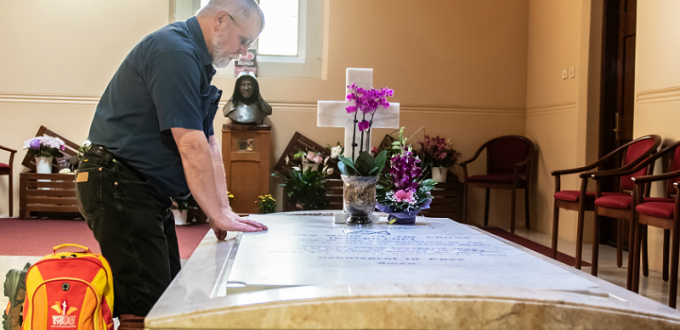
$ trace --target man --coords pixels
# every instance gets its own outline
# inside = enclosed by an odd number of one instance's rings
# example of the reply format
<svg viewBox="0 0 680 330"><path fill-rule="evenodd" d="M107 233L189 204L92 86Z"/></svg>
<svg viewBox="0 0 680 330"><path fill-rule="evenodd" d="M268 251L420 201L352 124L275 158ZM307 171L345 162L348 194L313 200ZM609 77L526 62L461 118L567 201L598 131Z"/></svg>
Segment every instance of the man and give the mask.
<svg viewBox="0 0 680 330"><path fill-rule="evenodd" d="M230 61L244 54L263 29L264 17L258 5L252 0L213 0L196 15L185 22L173 23L147 36L129 53L115 74L98 104L89 135L92 145L80 164L76 178L79 207L112 268L115 298L113 316L120 316L121 329L143 327L143 319L180 269L180 258L171 207L171 198L187 198L191 193L210 220L210 225L218 239L224 239L228 230L249 232L267 230L262 224L239 217L230 209L220 151L214 136L213 121L222 92L210 84L216 67L226 67Z"/></svg>

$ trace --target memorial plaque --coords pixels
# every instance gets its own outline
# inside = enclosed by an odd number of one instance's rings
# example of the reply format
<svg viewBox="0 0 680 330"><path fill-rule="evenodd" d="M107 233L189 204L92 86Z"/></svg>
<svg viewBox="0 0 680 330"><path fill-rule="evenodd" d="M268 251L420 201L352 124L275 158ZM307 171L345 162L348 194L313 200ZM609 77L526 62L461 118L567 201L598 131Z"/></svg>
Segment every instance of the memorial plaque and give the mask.
<svg viewBox="0 0 680 330"><path fill-rule="evenodd" d="M251 215L252 219L266 224L269 228L268 232L258 233L243 233L237 242L238 246L216 289L217 296L226 294L226 287L240 286L261 289L294 286L354 284L389 283L432 283L494 285L588 293L597 291L598 285L552 264L468 227L447 219L419 218L415 225L408 226L380 224L361 227L333 223L329 217L317 216L273 215L265 216Z"/></svg>

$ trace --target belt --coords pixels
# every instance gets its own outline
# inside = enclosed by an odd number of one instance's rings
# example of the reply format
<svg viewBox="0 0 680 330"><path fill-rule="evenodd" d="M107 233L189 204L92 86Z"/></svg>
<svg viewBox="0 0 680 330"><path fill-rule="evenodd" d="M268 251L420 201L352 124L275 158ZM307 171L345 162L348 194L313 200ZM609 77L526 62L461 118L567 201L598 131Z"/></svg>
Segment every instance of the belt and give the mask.
<svg viewBox="0 0 680 330"><path fill-rule="evenodd" d="M105 146L101 145L92 144L89 149L85 154L86 155L99 157L107 163L109 163L114 160L115 156L111 153L106 148Z"/></svg>

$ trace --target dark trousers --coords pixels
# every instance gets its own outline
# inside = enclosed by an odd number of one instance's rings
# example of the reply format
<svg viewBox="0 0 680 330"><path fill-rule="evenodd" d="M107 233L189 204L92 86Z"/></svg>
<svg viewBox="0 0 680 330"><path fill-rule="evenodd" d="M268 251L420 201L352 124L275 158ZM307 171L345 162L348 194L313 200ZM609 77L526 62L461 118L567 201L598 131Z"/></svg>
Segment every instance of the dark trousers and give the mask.
<svg viewBox="0 0 680 330"><path fill-rule="evenodd" d="M170 199L161 195L147 180L124 164L116 160L103 148L94 146L92 151L85 156L79 165L76 175L77 195L79 208L100 246L103 255L111 265L114 281L114 317L123 314L146 315L180 270L181 264Z"/></svg>

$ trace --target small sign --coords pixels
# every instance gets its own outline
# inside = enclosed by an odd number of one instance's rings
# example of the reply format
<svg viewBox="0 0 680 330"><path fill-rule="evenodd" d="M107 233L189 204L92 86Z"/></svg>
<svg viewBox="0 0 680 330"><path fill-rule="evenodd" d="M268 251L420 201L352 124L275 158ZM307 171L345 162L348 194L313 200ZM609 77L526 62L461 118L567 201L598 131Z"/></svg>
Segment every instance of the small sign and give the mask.
<svg viewBox="0 0 680 330"><path fill-rule="evenodd" d="M258 72L257 63L257 49L249 49L247 54L244 56L240 56L240 58L235 61L234 73L234 77L238 77L243 72L252 72L257 78L257 70Z"/></svg>

